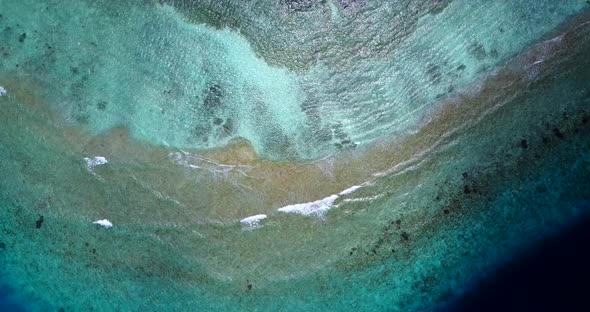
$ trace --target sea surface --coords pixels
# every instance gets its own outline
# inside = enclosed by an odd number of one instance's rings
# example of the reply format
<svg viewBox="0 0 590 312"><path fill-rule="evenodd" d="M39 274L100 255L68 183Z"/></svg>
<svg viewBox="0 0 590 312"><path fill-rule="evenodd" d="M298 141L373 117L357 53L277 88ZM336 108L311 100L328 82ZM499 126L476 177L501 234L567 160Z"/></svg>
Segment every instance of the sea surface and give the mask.
<svg viewBox="0 0 590 312"><path fill-rule="evenodd" d="M485 0L287 0L267 1L207 0L0 0L0 311L427 311L455 309L477 289L487 289L487 279L534 253L546 240L557 237L590 217L590 4L584 0L489 1Z"/></svg>

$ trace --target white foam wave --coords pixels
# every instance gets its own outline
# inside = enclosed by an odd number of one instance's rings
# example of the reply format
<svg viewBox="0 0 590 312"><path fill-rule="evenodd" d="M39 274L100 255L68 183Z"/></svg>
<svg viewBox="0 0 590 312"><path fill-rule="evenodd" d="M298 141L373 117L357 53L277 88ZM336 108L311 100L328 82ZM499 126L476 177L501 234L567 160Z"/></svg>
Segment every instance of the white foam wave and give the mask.
<svg viewBox="0 0 590 312"><path fill-rule="evenodd" d="M327 212L332 208L333 203L339 196L334 194L330 196L323 199L311 202L298 204L289 205L278 209L278 211L286 213L294 214L298 214L306 216L313 216L323 218Z"/></svg>
<svg viewBox="0 0 590 312"><path fill-rule="evenodd" d="M334 194L325 198L318 200L312 202L288 205L278 209L281 212L294 214L298 214L306 216L313 216L321 218L324 218L326 213L334 206L334 202L341 196L349 195L359 189L369 185L373 185L373 182L365 182L364 184L358 185L353 186L346 189L337 194Z"/></svg>
<svg viewBox="0 0 590 312"><path fill-rule="evenodd" d="M383 197L385 195L383 194L379 194L372 196L368 197L352 198L344 199L343 201L344 203L361 202L366 202L375 200Z"/></svg>
<svg viewBox="0 0 590 312"><path fill-rule="evenodd" d="M348 188L340 192L339 195L343 196L344 195L348 195L363 187L370 186L374 185L374 182L370 181L368 181L358 185L356 185Z"/></svg>
<svg viewBox="0 0 590 312"><path fill-rule="evenodd" d="M91 171L96 167L98 166L107 164L108 162L106 158L101 156L97 156L92 158L85 157L84 160L86 161L87 167L88 170Z"/></svg>
<svg viewBox="0 0 590 312"><path fill-rule="evenodd" d="M103 220L98 220L94 222L93 223L104 227L108 229L109 228L113 227L113 225L110 221L106 219L101 219Z"/></svg>
<svg viewBox="0 0 590 312"><path fill-rule="evenodd" d="M5 96L7 93L7 91L4 87L0 86L0 96Z"/></svg>
<svg viewBox="0 0 590 312"><path fill-rule="evenodd" d="M263 214L259 214L257 215L251 216L240 220L240 223L245 226L253 228L258 227L261 221L267 218L267 215Z"/></svg>
<svg viewBox="0 0 590 312"><path fill-rule="evenodd" d="M363 185L356 185L346 189L339 193L339 195L346 195L350 194L363 187L365 186Z"/></svg>

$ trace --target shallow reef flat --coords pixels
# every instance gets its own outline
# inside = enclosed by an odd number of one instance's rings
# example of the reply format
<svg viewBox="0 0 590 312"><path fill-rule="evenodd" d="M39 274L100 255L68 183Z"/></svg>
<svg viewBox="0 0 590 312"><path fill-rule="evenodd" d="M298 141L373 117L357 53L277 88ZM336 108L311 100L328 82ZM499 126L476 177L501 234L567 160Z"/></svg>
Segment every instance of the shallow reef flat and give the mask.
<svg viewBox="0 0 590 312"><path fill-rule="evenodd" d="M534 11L522 3L475 1L356 1L354 5L336 1L319 1L305 10L291 10L291 2L187 1L160 4L153 1L79 1L66 7L58 5L59 1L7 1L3 1L1 69L5 76L19 77L43 86L38 90L48 106L71 123L96 135L120 126L127 128L133 138L159 145L181 148L217 148L239 138L247 139L262 158L276 160L313 160L380 141L384 137L402 137L419 129L439 107L440 99L480 79L496 67L503 64L587 5L584 1L536 1ZM210 13L218 23L196 16L190 12ZM301 57L307 66L304 70L289 62ZM327 11L339 13L339 19Z"/></svg>
<svg viewBox="0 0 590 312"><path fill-rule="evenodd" d="M459 26L468 15L491 19L508 13L500 1L479 10L463 1L414 1L391 4L343 1L278 1L266 12L267 4L228 2L225 7L206 2L173 1L96 4L82 1L59 13L53 1L1 4L3 36L13 41L0 47L7 55L0 63L0 84L8 91L0 100L0 276L29 311L130 310L305 311L424 311L438 308L479 277L490 272L521 249L587 215L590 184L590 17L583 1L539 2L539 9L521 18L508 25ZM365 31L366 40L382 24L356 30L372 17L381 24L397 9L403 29L378 48L345 37L340 31ZM440 33L422 37L436 25L456 30L457 40L482 36L480 45L431 44ZM313 36L326 39L324 50L336 46L347 56L363 45L371 49L346 59L332 51L317 52L313 62L306 56ZM327 26L301 35L305 44L294 46L294 27L310 19L341 25L339 32ZM488 45L489 28L511 36ZM279 34L254 30L285 22ZM404 79L421 94L402 86L392 92L390 86ZM375 86L366 93L382 94L371 101L362 97L362 87ZM195 125L216 129L203 136L195 134ZM114 226L108 229L91 223L107 218ZM69 10L79 10L79 19L65 19ZM39 20L44 15L61 18L53 29L51 19ZM418 52L421 47L440 56L425 57ZM73 36L76 24L89 27ZM327 123L329 139L318 133ZM246 16L258 11L261 22ZM249 68L236 72L242 61ZM468 73L461 78L449 70ZM322 81L327 88L312 87ZM295 61L289 53L302 55Z"/></svg>

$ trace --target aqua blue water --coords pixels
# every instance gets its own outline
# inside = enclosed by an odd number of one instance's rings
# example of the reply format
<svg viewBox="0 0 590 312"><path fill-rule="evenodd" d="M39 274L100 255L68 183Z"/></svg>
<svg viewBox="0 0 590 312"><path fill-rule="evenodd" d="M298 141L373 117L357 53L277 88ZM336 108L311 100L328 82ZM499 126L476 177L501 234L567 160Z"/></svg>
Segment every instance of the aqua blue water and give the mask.
<svg viewBox="0 0 590 312"><path fill-rule="evenodd" d="M586 216L590 193L590 106L589 21L586 1L256 1L116 1L0 0L0 85L7 91L0 99L0 279L8 296L0 310L24 306L31 311L349 311L425 311L437 309L526 247ZM110 229L92 223L105 218L114 224Z"/></svg>

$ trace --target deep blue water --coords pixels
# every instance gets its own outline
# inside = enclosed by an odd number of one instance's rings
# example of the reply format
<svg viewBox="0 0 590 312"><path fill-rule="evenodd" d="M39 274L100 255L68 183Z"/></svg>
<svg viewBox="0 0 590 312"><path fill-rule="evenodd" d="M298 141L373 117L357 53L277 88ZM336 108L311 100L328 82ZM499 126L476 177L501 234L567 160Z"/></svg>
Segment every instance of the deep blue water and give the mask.
<svg viewBox="0 0 590 312"><path fill-rule="evenodd" d="M573 225L523 251L520 256L502 266L495 272L474 285L440 311L587 311L588 284L590 280L590 252L587 247L590 240L590 217L584 215Z"/></svg>
<svg viewBox="0 0 590 312"><path fill-rule="evenodd" d="M0 311L6 312L21 311L26 311L22 305L14 300L10 287L0 280Z"/></svg>

